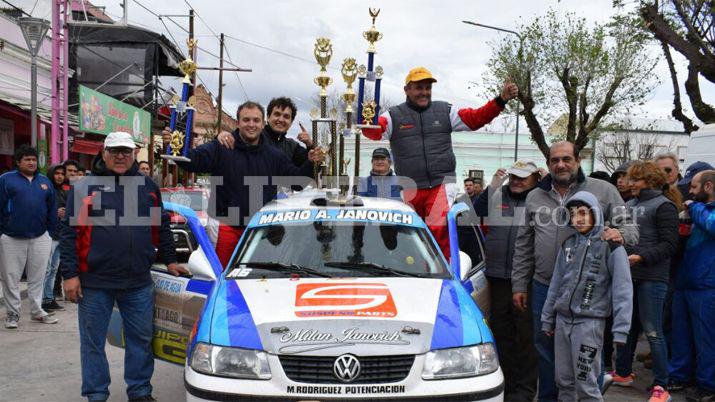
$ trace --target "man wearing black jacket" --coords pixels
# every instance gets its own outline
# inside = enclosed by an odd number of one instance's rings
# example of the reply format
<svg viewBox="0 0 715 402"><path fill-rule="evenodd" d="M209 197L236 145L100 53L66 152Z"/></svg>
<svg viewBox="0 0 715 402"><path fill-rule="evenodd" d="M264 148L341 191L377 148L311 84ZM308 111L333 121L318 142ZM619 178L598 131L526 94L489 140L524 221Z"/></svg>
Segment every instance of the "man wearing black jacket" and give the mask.
<svg viewBox="0 0 715 402"><path fill-rule="evenodd" d="M264 128L262 134L265 138L267 143L282 151L293 163L297 167L302 166L308 158L308 151L314 147L310 136L301 125L301 131L298 136L299 141L304 143L306 147L301 146L296 140L287 137L287 133L296 117L297 113L297 108L290 98L284 97L278 97L271 100L268 105L267 110L267 123ZM226 131L222 131L217 137L218 141L224 146L232 149L235 143L234 136L230 133Z"/></svg>
<svg viewBox="0 0 715 402"><path fill-rule="evenodd" d="M82 386L81 395L91 401L106 401L109 396L110 373L104 349L106 336L113 307L117 303L124 325L124 340L126 345L124 375L129 401L153 401L150 381L153 373L154 357L152 352L154 287L150 271L158 253L172 275L188 274L187 270L177 264L168 215L164 210L159 189L149 178L140 174L134 159L135 145L130 134L122 132L113 132L106 137L101 157L96 159L92 171L92 176L74 183L68 194L65 216L62 220L60 247L62 272L66 299L79 304L78 315L81 350Z"/></svg>
<svg viewBox="0 0 715 402"><path fill-rule="evenodd" d="M508 169L498 169L494 176L490 185L480 194L475 203L475 210L478 216L484 217L484 223L488 227L485 249L486 276L490 285L491 326L499 352L499 358L505 379L505 400L514 401L532 401L536 395L538 374L537 365L537 356L533 341L532 318L530 312L517 309L512 302L512 285L511 280L512 262L517 234L519 227L524 224L525 201L527 196L537 185L540 179L539 170L533 160L519 159ZM508 178L510 183L501 185Z"/></svg>
<svg viewBox="0 0 715 402"><path fill-rule="evenodd" d="M324 156L314 150L309 151L307 160L299 167L295 166L282 151L268 144L263 132L264 124L264 109L260 104L248 101L238 107L238 128L232 134L234 147L231 148L221 145L217 139L189 151L190 162L176 162L182 169L197 173L209 173L214 177L222 177L222 183L211 183L216 188L211 193L209 214L220 221L216 250L223 267L227 265L238 241L252 212L251 207L255 208L263 205L276 197L275 183L271 182L273 176L293 176L312 177L314 163L319 163ZM260 185L263 191L257 192L250 185ZM256 196L262 197L256 204ZM165 131L164 141L168 140Z"/></svg>

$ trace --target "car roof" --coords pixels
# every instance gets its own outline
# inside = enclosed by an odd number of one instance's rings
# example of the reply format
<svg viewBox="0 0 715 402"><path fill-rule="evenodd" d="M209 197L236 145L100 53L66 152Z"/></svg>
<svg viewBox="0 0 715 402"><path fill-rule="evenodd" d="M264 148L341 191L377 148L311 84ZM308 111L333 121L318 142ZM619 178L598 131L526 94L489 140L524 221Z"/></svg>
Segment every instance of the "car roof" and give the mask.
<svg viewBox="0 0 715 402"><path fill-rule="evenodd" d="M351 196L347 198L348 202L346 203L328 201L327 205L320 204L319 200L330 200L338 190L314 189L308 189L289 196L286 198L274 200L264 206L260 211L274 211L300 209L334 208L338 207L357 208L377 210L385 210L405 212L414 212L413 208L404 202L392 199L375 197L371 197Z"/></svg>

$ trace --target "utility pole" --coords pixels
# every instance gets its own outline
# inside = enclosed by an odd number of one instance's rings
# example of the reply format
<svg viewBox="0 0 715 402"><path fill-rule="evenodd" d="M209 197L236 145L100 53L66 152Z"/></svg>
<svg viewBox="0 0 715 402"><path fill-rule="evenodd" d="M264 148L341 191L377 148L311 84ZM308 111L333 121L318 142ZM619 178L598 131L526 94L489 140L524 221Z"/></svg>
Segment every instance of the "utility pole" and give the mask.
<svg viewBox="0 0 715 402"><path fill-rule="evenodd" d="M224 33L220 33L220 51L219 74L219 83L217 103L218 114L216 126L216 134L221 133L222 119L222 104L223 82L224 60Z"/></svg>
<svg viewBox="0 0 715 402"><path fill-rule="evenodd" d="M194 39L195 34L194 27L194 10L190 8L189 13L189 39ZM191 76L191 83L192 85L190 91L192 96L196 85L196 73L194 72ZM197 50L198 49L194 48L189 56L196 62L196 58Z"/></svg>

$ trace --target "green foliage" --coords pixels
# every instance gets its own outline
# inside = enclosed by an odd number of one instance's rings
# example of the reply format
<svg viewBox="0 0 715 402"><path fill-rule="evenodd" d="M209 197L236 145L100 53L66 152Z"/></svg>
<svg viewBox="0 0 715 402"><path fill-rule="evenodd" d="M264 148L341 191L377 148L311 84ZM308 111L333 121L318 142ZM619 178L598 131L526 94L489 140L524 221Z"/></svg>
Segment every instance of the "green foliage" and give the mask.
<svg viewBox="0 0 715 402"><path fill-rule="evenodd" d="M542 124L552 124L559 116L568 115L568 120L563 138L582 146L588 143L588 136L598 128L609 114L623 108L643 104L649 92L659 83L653 72L657 61L644 46L649 37L638 25L638 20L632 16L622 15L616 16L606 24L595 24L572 13L559 14L552 9L519 28L522 41L511 35L494 44L484 83L489 88L499 88L506 77L510 77L520 88L520 102L533 139L543 151L544 135Z"/></svg>

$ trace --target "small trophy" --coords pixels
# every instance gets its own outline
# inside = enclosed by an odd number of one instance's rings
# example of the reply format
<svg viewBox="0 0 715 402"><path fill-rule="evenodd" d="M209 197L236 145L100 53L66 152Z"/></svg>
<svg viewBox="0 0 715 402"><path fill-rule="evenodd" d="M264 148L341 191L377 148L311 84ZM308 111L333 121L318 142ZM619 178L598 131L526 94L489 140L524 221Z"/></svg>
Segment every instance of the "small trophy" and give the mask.
<svg viewBox="0 0 715 402"><path fill-rule="evenodd" d="M335 148L337 141L337 111L331 110L331 116L329 117L327 111L327 86L332 83L332 79L328 76L326 67L329 63L333 53L331 41L327 38L317 38L314 48L314 55L317 62L321 67L319 74L314 80L314 83L320 87L320 111L315 110L311 112L312 131L313 141L317 148L322 152L327 153L329 159L329 163L323 163L320 168L316 167L315 173L317 184L321 189L324 184L332 188L336 187L335 178L338 172L338 156ZM319 135L318 123L328 123L329 127L330 139L326 138L326 135ZM331 179L333 183L323 183L324 176Z"/></svg>
<svg viewBox="0 0 715 402"><path fill-rule="evenodd" d="M187 58L179 63L179 69L185 75L182 81L182 92L181 97L175 95L172 99L170 124L171 140L162 158L172 161L191 161L187 156L188 152L191 147L191 135L195 102L195 96L188 97L191 84L191 75L195 73L197 66L191 57L193 50L196 47L197 39L187 39L188 53ZM177 121L185 118L186 128L184 133L177 129Z"/></svg>
<svg viewBox="0 0 715 402"><path fill-rule="evenodd" d="M363 37L370 43L367 50L368 56L368 61L367 66L361 65L357 68L358 84L357 115L359 120L356 128L361 129L366 128L379 130L380 126L376 124L380 109L379 105L381 80L383 75L383 70L381 66L374 67L374 58L376 51L375 43L384 36L375 28L375 21L379 14L380 9L369 8L369 14L372 19L372 25L369 30L363 32ZM359 177L360 139L360 135L356 135L355 150L355 177ZM374 95L372 100L365 101L365 81L374 82Z"/></svg>

